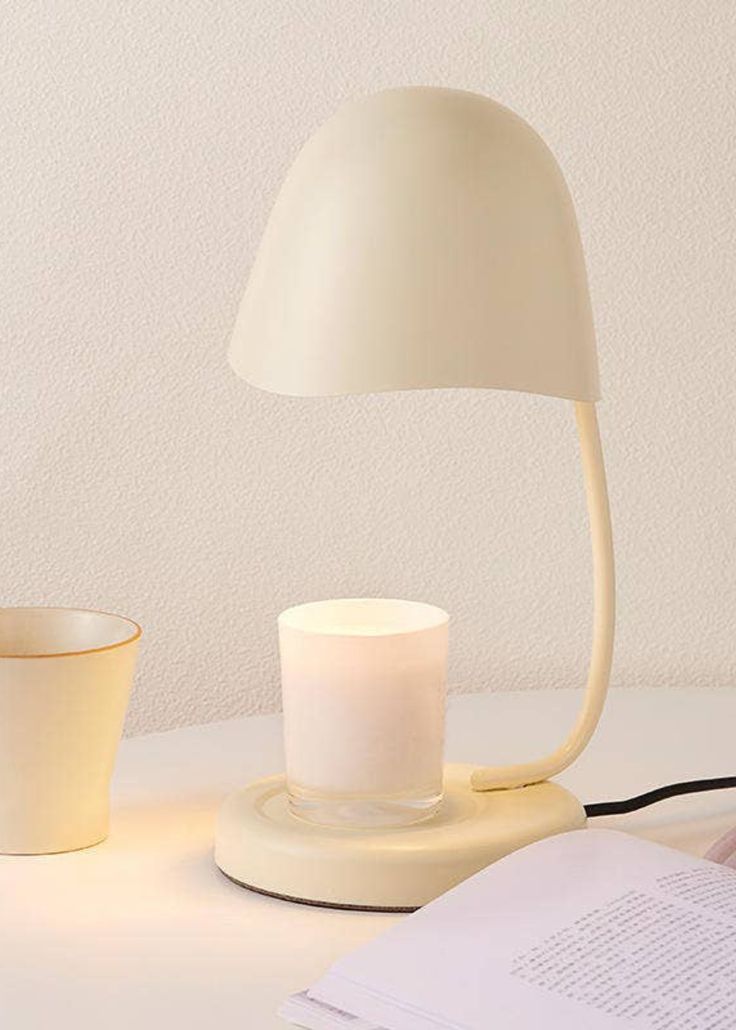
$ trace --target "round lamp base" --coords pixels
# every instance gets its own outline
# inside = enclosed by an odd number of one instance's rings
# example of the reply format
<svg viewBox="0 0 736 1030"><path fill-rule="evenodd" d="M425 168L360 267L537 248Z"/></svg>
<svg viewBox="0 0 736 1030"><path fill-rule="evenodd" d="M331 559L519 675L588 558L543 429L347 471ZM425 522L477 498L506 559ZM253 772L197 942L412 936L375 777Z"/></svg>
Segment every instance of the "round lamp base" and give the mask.
<svg viewBox="0 0 736 1030"><path fill-rule="evenodd" d="M415 910L484 867L516 849L550 835L586 826L584 807L573 795L552 781L512 790L473 792L470 787L471 766L452 765L445 768L445 797L439 812L427 821L406 827L370 830L319 826L300 819L290 812L284 776L272 777L257 781L227 797L220 810L215 843L215 863L230 880L252 890L299 903L350 909L399 912Z"/></svg>

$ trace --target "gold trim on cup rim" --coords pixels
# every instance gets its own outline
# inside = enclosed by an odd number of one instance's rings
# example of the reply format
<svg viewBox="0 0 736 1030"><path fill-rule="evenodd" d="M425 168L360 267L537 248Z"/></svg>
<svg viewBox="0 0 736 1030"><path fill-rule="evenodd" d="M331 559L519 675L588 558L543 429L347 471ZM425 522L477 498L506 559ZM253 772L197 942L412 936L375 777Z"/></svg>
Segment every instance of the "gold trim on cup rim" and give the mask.
<svg viewBox="0 0 736 1030"><path fill-rule="evenodd" d="M31 659L72 657L105 652L119 648L135 642L142 636L142 627L132 619L114 612L94 609L79 608L71 606L0 606L0 615L5 612L70 612L83 613L107 616L127 623L133 630L132 635L123 640L97 647L71 650L37 653L27 653L17 654L0 652L0 659Z"/></svg>

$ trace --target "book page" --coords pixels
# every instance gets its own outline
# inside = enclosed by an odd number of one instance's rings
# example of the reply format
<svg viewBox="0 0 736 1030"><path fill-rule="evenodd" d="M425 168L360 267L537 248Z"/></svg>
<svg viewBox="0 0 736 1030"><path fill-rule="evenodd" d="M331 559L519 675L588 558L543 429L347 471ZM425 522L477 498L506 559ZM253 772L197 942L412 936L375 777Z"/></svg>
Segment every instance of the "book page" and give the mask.
<svg viewBox="0 0 736 1030"><path fill-rule="evenodd" d="M308 993L304 991L287 998L280 1007L278 1013L282 1018L306 1030L382 1030L384 1029L332 1006L308 997Z"/></svg>
<svg viewBox="0 0 736 1030"><path fill-rule="evenodd" d="M733 1030L736 1025L736 876L733 871L615 831L581 830L540 841L490 866L338 963L307 994L389 1030L476 1030L584 1027L588 1030Z"/></svg>

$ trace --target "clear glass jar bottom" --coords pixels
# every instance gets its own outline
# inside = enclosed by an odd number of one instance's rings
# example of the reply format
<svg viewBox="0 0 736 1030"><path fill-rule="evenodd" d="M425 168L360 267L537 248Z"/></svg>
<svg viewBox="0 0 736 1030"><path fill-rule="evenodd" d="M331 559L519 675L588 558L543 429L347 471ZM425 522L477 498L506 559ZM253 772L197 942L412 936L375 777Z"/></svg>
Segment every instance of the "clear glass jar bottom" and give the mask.
<svg viewBox="0 0 736 1030"><path fill-rule="evenodd" d="M294 815L309 822L325 826L365 829L373 829L405 826L424 821L434 816L442 804L442 791L433 794L410 792L385 796L368 796L341 794L329 794L307 790L289 783L289 805Z"/></svg>

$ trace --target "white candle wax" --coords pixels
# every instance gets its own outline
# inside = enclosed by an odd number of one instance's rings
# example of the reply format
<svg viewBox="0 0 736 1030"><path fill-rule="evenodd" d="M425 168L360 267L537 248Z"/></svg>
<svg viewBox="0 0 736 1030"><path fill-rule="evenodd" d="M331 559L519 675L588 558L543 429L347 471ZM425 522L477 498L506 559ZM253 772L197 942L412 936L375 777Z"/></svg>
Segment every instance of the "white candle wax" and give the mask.
<svg viewBox="0 0 736 1030"><path fill-rule="evenodd" d="M292 802L299 813L320 821L364 823L405 822L431 814L441 795L448 615L441 609L417 602L377 599L344 599L302 605L282 613L279 622L287 777Z"/></svg>

